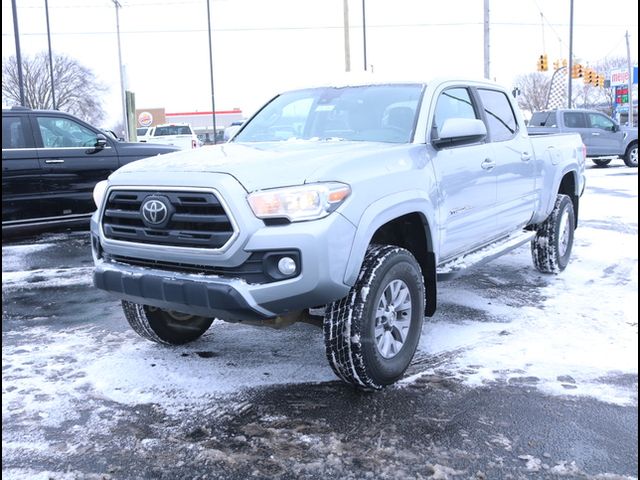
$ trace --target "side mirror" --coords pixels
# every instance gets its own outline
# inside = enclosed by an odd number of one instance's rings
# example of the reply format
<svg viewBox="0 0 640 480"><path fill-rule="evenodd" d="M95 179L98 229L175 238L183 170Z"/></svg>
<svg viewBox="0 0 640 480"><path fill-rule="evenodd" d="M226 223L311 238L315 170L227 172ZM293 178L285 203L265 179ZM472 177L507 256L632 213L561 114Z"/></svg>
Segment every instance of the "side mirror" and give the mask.
<svg viewBox="0 0 640 480"><path fill-rule="evenodd" d="M612 127L612 131L614 132L618 132L620 130L620 126L619 125L614 123Z"/></svg>
<svg viewBox="0 0 640 480"><path fill-rule="evenodd" d="M438 137L432 139L432 144L437 148L442 148L448 146L456 146L477 143L485 139L487 135L487 130L483 121L478 119L458 118L450 118L445 120Z"/></svg>
<svg viewBox="0 0 640 480"><path fill-rule="evenodd" d="M95 148L98 150L104 149L106 147L107 143L107 139L105 135L100 133L96 135L96 139Z"/></svg>

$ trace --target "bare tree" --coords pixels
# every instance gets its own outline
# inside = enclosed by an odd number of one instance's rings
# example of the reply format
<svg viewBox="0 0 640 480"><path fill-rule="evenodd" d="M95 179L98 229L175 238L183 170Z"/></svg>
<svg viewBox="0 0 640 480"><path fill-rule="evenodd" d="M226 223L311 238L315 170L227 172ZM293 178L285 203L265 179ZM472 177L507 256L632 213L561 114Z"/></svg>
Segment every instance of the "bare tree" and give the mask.
<svg viewBox="0 0 640 480"><path fill-rule="evenodd" d="M96 124L102 121L105 115L102 105L101 99L107 88L98 81L92 71L75 60L65 55L54 54L53 59L54 80L56 103L56 109L76 115L90 123ZM52 109L51 84L48 55L45 51L31 57L26 56L22 58L23 79L26 107L37 109ZM3 105L19 104L20 99L16 56L11 56L2 60L2 101Z"/></svg>
<svg viewBox="0 0 640 480"><path fill-rule="evenodd" d="M517 97L518 104L524 111L534 112L546 109L548 92L551 85L551 77L543 73L535 72L517 77L515 82L521 94Z"/></svg>

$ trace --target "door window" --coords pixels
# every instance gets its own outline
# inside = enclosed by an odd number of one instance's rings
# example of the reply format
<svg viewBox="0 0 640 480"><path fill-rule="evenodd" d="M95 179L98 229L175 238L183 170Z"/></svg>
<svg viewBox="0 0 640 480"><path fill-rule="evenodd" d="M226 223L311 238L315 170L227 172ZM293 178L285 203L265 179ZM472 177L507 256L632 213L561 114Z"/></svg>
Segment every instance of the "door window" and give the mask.
<svg viewBox="0 0 640 480"><path fill-rule="evenodd" d="M22 117L3 116L2 121L2 149L9 149L32 148L32 146L27 144L24 133L24 126Z"/></svg>
<svg viewBox="0 0 640 480"><path fill-rule="evenodd" d="M590 128L597 128L610 131L613 131L614 123L612 120L601 114L595 113L590 113L587 115L588 119Z"/></svg>
<svg viewBox="0 0 640 480"><path fill-rule="evenodd" d="M475 110L469 93L466 88L451 88L442 92L439 96L436 105L432 127L432 136L438 138L445 120L452 118L460 118L477 119L478 116Z"/></svg>
<svg viewBox="0 0 640 480"><path fill-rule="evenodd" d="M48 116L46 117L37 117L37 121L41 134L44 148L62 148L85 147L92 147L96 145L97 140L97 136L95 132L72 120L67 118L55 117Z"/></svg>
<svg viewBox="0 0 640 480"><path fill-rule="evenodd" d="M566 112L562 115L564 115L564 123L566 127L571 128L586 128L586 124L585 122L584 115L580 112Z"/></svg>
<svg viewBox="0 0 640 480"><path fill-rule="evenodd" d="M496 90L483 89L479 89L478 92L482 102L488 125L492 141L498 142L508 140L514 137L517 131L517 122L510 101L504 93Z"/></svg>

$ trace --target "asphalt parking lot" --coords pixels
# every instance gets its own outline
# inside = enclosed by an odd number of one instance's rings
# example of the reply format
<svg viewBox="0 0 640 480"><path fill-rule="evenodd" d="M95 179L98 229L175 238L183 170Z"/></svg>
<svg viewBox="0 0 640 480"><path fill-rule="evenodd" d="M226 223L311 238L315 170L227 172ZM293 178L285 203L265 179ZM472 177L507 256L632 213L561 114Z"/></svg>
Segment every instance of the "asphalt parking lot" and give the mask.
<svg viewBox="0 0 640 480"><path fill-rule="evenodd" d="M588 189L583 197L572 262L560 276L544 276L534 271L527 246L440 287L440 311L425 323L421 343L411 368L400 383L377 393L360 393L336 380L325 359L321 329L302 323L281 331L217 322L200 340L186 346L167 348L142 340L128 327L117 301L91 286L92 264L88 234L82 231L47 234L3 241L3 314L2 351L3 425L2 470L7 479L111 479L380 478L453 479L564 478L625 479L638 477L637 222L637 169L616 166L588 170Z"/></svg>

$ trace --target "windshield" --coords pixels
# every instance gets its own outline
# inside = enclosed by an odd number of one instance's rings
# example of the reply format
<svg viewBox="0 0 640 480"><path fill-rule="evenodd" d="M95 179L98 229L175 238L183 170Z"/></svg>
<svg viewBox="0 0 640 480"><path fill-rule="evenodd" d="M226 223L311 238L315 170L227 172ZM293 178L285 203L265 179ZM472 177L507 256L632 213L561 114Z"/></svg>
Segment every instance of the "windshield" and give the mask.
<svg viewBox="0 0 640 480"><path fill-rule="evenodd" d="M275 98L247 123L240 133L234 137L233 142L255 142L282 141L296 139L367 141L396 143L407 143L412 140L416 117L423 89L423 85L413 84L397 84L334 88L316 88L285 93Z"/></svg>

